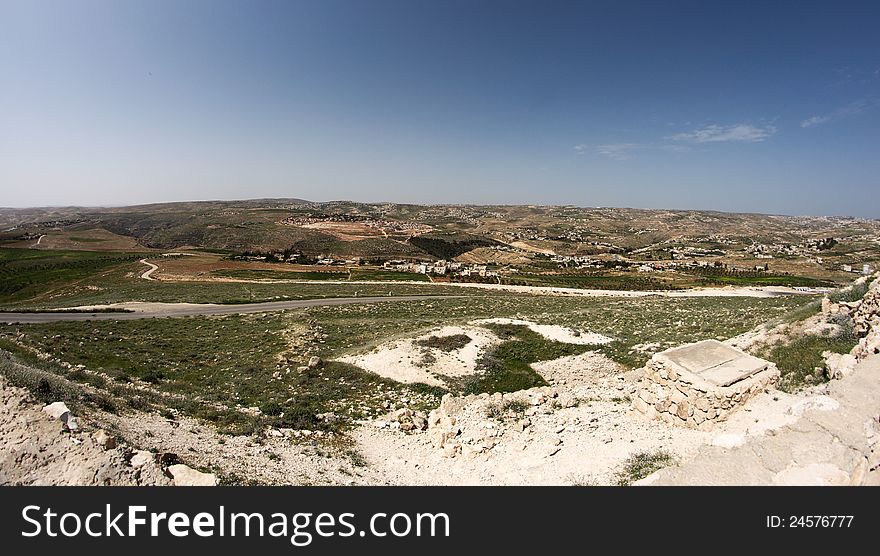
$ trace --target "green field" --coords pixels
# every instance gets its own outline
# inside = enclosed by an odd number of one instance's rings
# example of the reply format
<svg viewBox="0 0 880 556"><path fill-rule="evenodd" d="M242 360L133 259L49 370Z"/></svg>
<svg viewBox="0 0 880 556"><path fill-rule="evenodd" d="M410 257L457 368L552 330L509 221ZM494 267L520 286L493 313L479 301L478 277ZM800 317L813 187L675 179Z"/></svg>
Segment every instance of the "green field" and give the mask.
<svg viewBox="0 0 880 556"><path fill-rule="evenodd" d="M741 276L733 275L707 275L701 277L705 285L724 285L747 286L777 286L800 287L837 287L837 284L829 281L800 276L778 275Z"/></svg>
<svg viewBox="0 0 880 556"><path fill-rule="evenodd" d="M110 269L140 258L139 254L56 250L37 250L0 248L0 304L12 303L37 298L45 298L47 294L75 284L85 284Z"/></svg>
<svg viewBox="0 0 880 556"><path fill-rule="evenodd" d="M282 283L241 283L198 281L176 282L156 280L150 281L138 277L147 267L129 257L115 258L114 254L100 253L101 258L95 260L103 265L98 268L96 262L83 263L79 256L86 252L73 252L73 266L53 271L54 279L49 280L35 267L31 274L12 275L11 269L0 261L0 273L5 267L12 279L3 282L4 289L15 283L22 283L21 287L0 292L0 310L43 309L135 301L156 302L223 303L250 303L267 301L362 296L405 295L444 295L469 296L483 294L478 290L420 283L363 284L355 282L330 284L321 282L288 284ZM1 250L37 254L47 252L12 249Z"/></svg>
<svg viewBox="0 0 880 556"><path fill-rule="evenodd" d="M402 281L425 282L430 281L429 277L422 274L366 268L351 268L351 280L348 269L334 269L310 271L290 271L255 269L229 269L213 271L213 275L222 277L257 280L307 280L354 281Z"/></svg>
<svg viewBox="0 0 880 556"><path fill-rule="evenodd" d="M337 281L348 280L349 275L347 271L336 270L320 271L281 271L258 269L225 269L212 272L214 276L240 279L261 280L328 280Z"/></svg>
<svg viewBox="0 0 880 556"><path fill-rule="evenodd" d="M528 273L518 273L507 277L502 278L502 283L514 285L561 287L585 289L620 290L669 290L682 289L696 285L695 281L678 276L676 280L665 280L648 276L640 273L614 274L589 274L567 273L550 274Z"/></svg>
<svg viewBox="0 0 880 556"><path fill-rule="evenodd" d="M743 286L836 287L835 283L825 280L799 276L766 274L704 273L692 273L685 271L670 273L640 273L635 271L623 273L583 273L569 271L556 273L544 273L522 272L503 277L501 283L519 285L615 290L674 290L698 287L727 286Z"/></svg>
<svg viewBox="0 0 880 556"><path fill-rule="evenodd" d="M429 277L423 274L395 271L389 271L380 269L356 268L352 270L353 280L368 281L419 281L424 282L431 281Z"/></svg>

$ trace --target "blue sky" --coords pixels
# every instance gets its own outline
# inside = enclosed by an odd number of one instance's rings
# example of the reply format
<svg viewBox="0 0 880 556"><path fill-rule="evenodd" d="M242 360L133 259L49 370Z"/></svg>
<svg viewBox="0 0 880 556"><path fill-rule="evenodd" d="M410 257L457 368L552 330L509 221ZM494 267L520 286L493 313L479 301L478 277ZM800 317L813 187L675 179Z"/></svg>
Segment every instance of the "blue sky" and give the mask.
<svg viewBox="0 0 880 556"><path fill-rule="evenodd" d="M880 43L878 2L699 2L333 1L0 1L0 206L111 205L180 200L285 197L429 203L569 204L880 217Z"/></svg>

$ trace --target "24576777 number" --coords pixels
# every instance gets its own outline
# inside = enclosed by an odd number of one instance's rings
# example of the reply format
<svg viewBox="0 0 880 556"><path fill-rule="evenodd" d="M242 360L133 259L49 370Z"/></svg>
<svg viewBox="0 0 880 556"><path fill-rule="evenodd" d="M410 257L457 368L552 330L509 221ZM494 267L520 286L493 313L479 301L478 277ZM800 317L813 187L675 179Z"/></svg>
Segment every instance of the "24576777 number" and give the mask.
<svg viewBox="0 0 880 556"><path fill-rule="evenodd" d="M813 515L799 516L780 516L768 515L766 519L766 527L771 528L848 528L852 525L854 516Z"/></svg>

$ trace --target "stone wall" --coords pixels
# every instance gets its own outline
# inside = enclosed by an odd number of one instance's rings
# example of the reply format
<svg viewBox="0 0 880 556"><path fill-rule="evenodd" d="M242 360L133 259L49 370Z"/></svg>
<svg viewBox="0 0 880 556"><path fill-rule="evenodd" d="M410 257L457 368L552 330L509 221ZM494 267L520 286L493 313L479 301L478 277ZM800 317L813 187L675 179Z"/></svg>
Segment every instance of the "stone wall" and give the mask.
<svg viewBox="0 0 880 556"><path fill-rule="evenodd" d="M661 419L670 424L703 430L708 430L744 404L748 399L776 385L781 374L774 364L769 363L765 369L727 386L720 386L703 379L698 375L683 369L659 353L654 355L644 368L644 375L638 385L632 404L633 408L653 419Z"/></svg>
<svg viewBox="0 0 880 556"><path fill-rule="evenodd" d="M847 319L851 321L853 333L858 339L858 344L847 354L840 354L829 351L822 353L825 363L825 375L829 380L842 378L852 372L858 362L872 355L880 353L880 278L880 274L875 274L874 279L862 299L851 302L834 303L826 296L822 301L822 313L825 318L831 320ZM862 277L853 284L857 285L866 281L868 277Z"/></svg>
<svg viewBox="0 0 880 556"><path fill-rule="evenodd" d="M870 355L880 353L880 274L875 274L875 279L870 285L866 293L852 314L854 333L860 338L859 343L851 353L859 360L863 359Z"/></svg>

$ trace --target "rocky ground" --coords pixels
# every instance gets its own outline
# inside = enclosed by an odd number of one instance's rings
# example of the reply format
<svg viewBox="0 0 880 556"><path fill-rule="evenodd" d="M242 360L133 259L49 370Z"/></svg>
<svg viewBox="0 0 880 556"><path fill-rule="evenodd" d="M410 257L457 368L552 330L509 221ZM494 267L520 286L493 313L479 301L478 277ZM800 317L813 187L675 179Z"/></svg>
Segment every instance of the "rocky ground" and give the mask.
<svg viewBox="0 0 880 556"><path fill-rule="evenodd" d="M816 332L843 313L852 319L862 339L852 352L829 365L831 382L791 395L772 389L762 393L710 432L670 426L632 411L630 398L643 371L624 369L595 350L533 365L551 386L495 395L445 396L440 406L427 414L399 406L380 418L360 423L347 435L270 429L253 436L222 436L212 427L188 418L168 419L158 415L137 413L73 416L57 403L47 407L0 377L0 484L43 484L122 485L246 483L278 484L531 485L618 484L626 462L636 454L667 453L672 463L637 484L880 484L878 450L880 443L880 316L880 281L875 281L861 302L847 304L823 303L822 314L787 328L760 329L729 342L744 349L800 329Z"/></svg>
<svg viewBox="0 0 880 556"><path fill-rule="evenodd" d="M0 376L0 484L51 485L154 485L171 484L172 480L152 456L146 457L125 444L117 443L116 439L104 430L92 428L82 417L68 423L61 421L62 413L41 410L42 404L37 403L27 391L10 385Z"/></svg>
<svg viewBox="0 0 880 556"><path fill-rule="evenodd" d="M791 395L773 390L763 394L711 432L669 426L661 422L649 420L630 409L629 398L640 371L621 372L619 366L597 353L589 353L541 364L540 372L552 380L555 385L502 395L445 397L440 407L429 415L427 432L403 432L393 424L407 419L393 414L358 431L355 436L371 468L391 484L536 485L617 484L624 463L635 454L665 452L677 463L691 461L704 446L732 448L753 438L766 436L797 421L806 407L830 410L838 407L818 390L802 395Z"/></svg>
<svg viewBox="0 0 880 556"><path fill-rule="evenodd" d="M802 403L796 409L801 417L779 428L729 447L711 445L701 448L692 460L681 465L663 469L642 480L639 484L670 485L880 485L880 365L880 356L875 355L862 361L850 375L821 387L827 394L820 402Z"/></svg>

